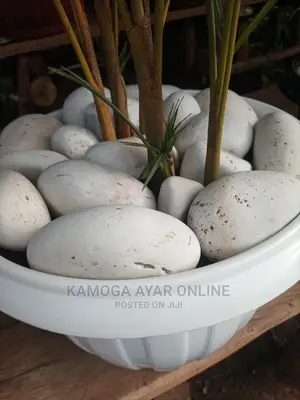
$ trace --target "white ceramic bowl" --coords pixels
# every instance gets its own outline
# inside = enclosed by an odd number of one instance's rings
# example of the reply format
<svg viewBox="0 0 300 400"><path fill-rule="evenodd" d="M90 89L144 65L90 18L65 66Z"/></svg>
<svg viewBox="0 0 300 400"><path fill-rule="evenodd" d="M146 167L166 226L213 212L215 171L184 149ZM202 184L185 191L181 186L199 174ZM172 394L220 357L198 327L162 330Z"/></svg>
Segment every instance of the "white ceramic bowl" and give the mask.
<svg viewBox="0 0 300 400"><path fill-rule="evenodd" d="M300 280L300 217L298 217L277 234L263 243L243 253L226 260L195 270L168 276L124 281L99 281L67 278L50 275L28 269L0 257L0 310L5 313L19 320L40 328L66 335L77 345L83 349L117 365L134 369L146 367L158 370L174 369L190 361L206 357L224 344L241 328L247 323L257 308L277 297ZM275 109L253 100L248 100L258 113L267 114Z"/></svg>

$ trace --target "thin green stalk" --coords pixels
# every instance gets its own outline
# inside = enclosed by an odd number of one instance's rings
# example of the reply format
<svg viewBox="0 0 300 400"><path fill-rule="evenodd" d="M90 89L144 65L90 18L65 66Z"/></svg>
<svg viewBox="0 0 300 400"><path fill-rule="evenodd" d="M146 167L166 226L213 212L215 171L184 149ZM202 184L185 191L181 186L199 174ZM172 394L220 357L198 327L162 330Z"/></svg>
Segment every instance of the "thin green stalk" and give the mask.
<svg viewBox="0 0 300 400"><path fill-rule="evenodd" d="M170 0L165 0L165 5L164 20L164 24L165 24L167 17L170 4Z"/></svg>
<svg viewBox="0 0 300 400"><path fill-rule="evenodd" d="M210 108L209 123L205 171L204 184L207 185L218 178L220 156L224 118L225 113L227 96L231 73L238 22L240 14L241 0L229 0L225 14L224 30L222 36L222 47L220 61L220 67L213 95L210 98Z"/></svg>
<svg viewBox="0 0 300 400"><path fill-rule="evenodd" d="M219 39L221 40L222 33L223 27L224 16L222 0L213 0L214 4L215 17L216 23L216 29Z"/></svg>
<svg viewBox="0 0 300 400"><path fill-rule="evenodd" d="M235 0L235 6L233 11L231 28L229 45L226 66L226 70L224 80L222 93L219 112L217 130L217 136L216 149L219 150L221 149L222 134L223 130L225 113L226 109L228 93L231 76L232 70L233 61L235 50L235 45L238 27L241 5L241 0ZM220 150L216 153L220 155ZM217 162L219 166L219 158Z"/></svg>
<svg viewBox="0 0 300 400"><path fill-rule="evenodd" d="M214 92L214 87L217 77L217 47L216 28L215 11L215 7L214 2L210 0L206 0L207 4L207 19L208 33L209 51L210 83L210 93L212 97Z"/></svg>
<svg viewBox="0 0 300 400"><path fill-rule="evenodd" d="M249 37L252 33L263 20L265 17L271 10L276 4L279 0L269 0L260 11L245 30L237 42L235 46L235 53L248 41Z"/></svg>
<svg viewBox="0 0 300 400"><path fill-rule="evenodd" d="M74 0L70 0L70 6L71 6L74 19L76 27L76 31L79 42L82 47L82 38L79 24L78 17L76 13L74 2Z"/></svg>
<svg viewBox="0 0 300 400"><path fill-rule="evenodd" d="M218 75L216 85L216 89L214 92L214 97L211 97L211 101L216 105L216 114L218 117L219 112L221 97L223 89L223 85L226 71L226 66L228 53L229 45L231 38L230 36L232 20L233 12L235 4L235 0L228 0L228 4L225 12L223 32L222 33L222 44L220 56L220 66L218 71Z"/></svg>
<svg viewBox="0 0 300 400"><path fill-rule="evenodd" d="M123 58L121 63L120 64L120 71L122 75L125 69L127 64L131 57L131 53L129 51L126 56Z"/></svg>
<svg viewBox="0 0 300 400"><path fill-rule="evenodd" d="M143 26L144 20L144 13L145 15L143 1L141 0L131 0L131 3L132 15L134 23L138 26Z"/></svg>
<svg viewBox="0 0 300 400"><path fill-rule="evenodd" d="M122 18L125 30L128 32L132 26L133 22L131 16L126 0L116 0L117 2L118 8Z"/></svg>

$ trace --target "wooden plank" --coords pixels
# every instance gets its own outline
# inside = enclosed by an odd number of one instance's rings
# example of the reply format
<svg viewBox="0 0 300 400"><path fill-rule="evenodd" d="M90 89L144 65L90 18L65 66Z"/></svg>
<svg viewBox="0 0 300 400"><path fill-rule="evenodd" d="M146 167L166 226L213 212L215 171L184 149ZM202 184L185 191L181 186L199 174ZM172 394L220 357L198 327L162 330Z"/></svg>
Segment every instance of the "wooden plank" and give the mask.
<svg viewBox="0 0 300 400"><path fill-rule="evenodd" d="M292 47L285 50L279 51L270 52L265 55L252 58L248 59L249 60L239 62L235 62L233 66L233 73L240 73L255 69L263 66L268 63L278 61L300 54L300 44Z"/></svg>
<svg viewBox="0 0 300 400"><path fill-rule="evenodd" d="M97 358L82 351L62 336L42 331L21 323L9 326L4 329L0 329L0 352L1 356L0 371L0 398L4 400L17 400L21 398L33 400L51 399L56 400L96 400L100 399L119 400L150 400L165 393L227 357L272 328L300 313L300 283L278 298L261 308L247 326L241 331L226 345L207 359L197 362L190 363L175 371L161 373L148 370L132 371L115 367Z"/></svg>
<svg viewBox="0 0 300 400"><path fill-rule="evenodd" d="M189 400L193 399L191 397L190 386L189 382L184 382L175 388L162 395L155 398L154 400Z"/></svg>
<svg viewBox="0 0 300 400"><path fill-rule="evenodd" d="M53 36L32 40L21 42L15 42L0 46L0 59L2 59L22 54L43 51L47 50L64 45L70 44L69 38L67 33L61 33ZM170 11L168 14L167 21L175 21L198 16L205 15L206 13L206 6L201 6L179 10ZM93 37L99 36L100 32L99 28L95 22L95 17L91 17L91 28ZM262 3L267 0L244 0L244 6Z"/></svg>

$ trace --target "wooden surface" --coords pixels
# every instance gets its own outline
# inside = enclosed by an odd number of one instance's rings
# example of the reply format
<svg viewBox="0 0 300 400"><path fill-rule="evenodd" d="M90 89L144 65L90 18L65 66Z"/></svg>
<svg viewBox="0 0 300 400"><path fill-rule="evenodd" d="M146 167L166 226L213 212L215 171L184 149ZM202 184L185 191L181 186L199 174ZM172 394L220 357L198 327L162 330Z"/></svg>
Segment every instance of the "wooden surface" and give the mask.
<svg viewBox="0 0 300 400"><path fill-rule="evenodd" d="M236 73L240 73L244 72L261 67L269 63L278 61L292 57L298 55L300 52L300 45L296 45L284 50L277 51L273 51L261 56L251 58L246 61L240 61L234 63L232 72L236 74Z"/></svg>
<svg viewBox="0 0 300 400"><path fill-rule="evenodd" d="M20 42L15 42L0 46L0 59L17 55L28 53L41 51L46 50L64 45L70 44L69 38L67 33L62 33L48 37ZM200 7L195 7L179 10L170 11L168 14L167 21L174 21L204 15L206 14L206 6L198 6ZM99 36L100 32L94 17L91 17L91 28L93 36ZM267 0L244 0L244 6L247 6L255 4L263 3Z"/></svg>
<svg viewBox="0 0 300 400"><path fill-rule="evenodd" d="M270 329L298 314L300 310L300 282L284 294L258 310L256 314L247 326L232 339L228 344L208 358L202 361L190 363L175 371L160 373L148 370L132 371L115 367L99 359L80 350L64 337L37 329L15 321L5 316L0 316L0 400L7 400L104 400L150 400L165 393L227 357Z"/></svg>

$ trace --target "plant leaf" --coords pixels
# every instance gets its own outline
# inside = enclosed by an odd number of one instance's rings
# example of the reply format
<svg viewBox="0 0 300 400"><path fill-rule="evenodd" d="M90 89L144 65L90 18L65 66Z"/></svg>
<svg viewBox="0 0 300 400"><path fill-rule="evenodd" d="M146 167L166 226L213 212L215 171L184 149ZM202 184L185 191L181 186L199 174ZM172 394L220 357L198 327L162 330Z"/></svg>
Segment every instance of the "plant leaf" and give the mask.
<svg viewBox="0 0 300 400"><path fill-rule="evenodd" d="M173 103L166 122L166 126L165 135L162 148L164 153L167 155L172 149L178 136L186 127L188 123L182 126L185 121L189 118L191 114L190 114L177 123L176 123L180 106L183 100L183 96L182 98L177 100L176 103Z"/></svg>
<svg viewBox="0 0 300 400"><path fill-rule="evenodd" d="M62 67L59 69L50 67L49 70L52 72L62 76L82 86L91 91L94 95L98 96L101 100L111 107L131 128L151 152L153 151L153 146L151 146L138 129L111 101L107 99L105 95L103 94L97 89L92 86L85 80L78 75L64 67Z"/></svg>
<svg viewBox="0 0 300 400"><path fill-rule="evenodd" d="M209 72L211 92L213 92L213 88L217 78L218 69L217 58L217 34L216 11L215 11L217 0L206 0L207 10L207 22L208 34L209 56Z"/></svg>
<svg viewBox="0 0 300 400"><path fill-rule="evenodd" d="M120 70L122 74L124 70L127 64L127 63L131 57L131 53L129 47L129 43L130 42L126 41L122 49L119 58L119 60Z"/></svg>
<svg viewBox="0 0 300 400"><path fill-rule="evenodd" d="M221 40L222 32L223 28L224 14L223 5L221 0L214 0L214 6L215 22L216 30L220 40Z"/></svg>
<svg viewBox="0 0 300 400"><path fill-rule="evenodd" d="M161 154L149 169L150 169L149 173L146 180L144 184L144 188L145 188L153 177L160 166L163 160L164 156L164 154Z"/></svg>
<svg viewBox="0 0 300 400"><path fill-rule="evenodd" d="M235 52L236 52L248 41L249 37L258 26L263 20L267 14L271 11L278 1L279 0L268 0L268 1L262 8L242 34L238 41L237 42L235 48Z"/></svg>
<svg viewBox="0 0 300 400"><path fill-rule="evenodd" d="M120 143L127 145L135 147L140 147L147 148L147 146L143 144L131 142L127 142L123 141Z"/></svg>

